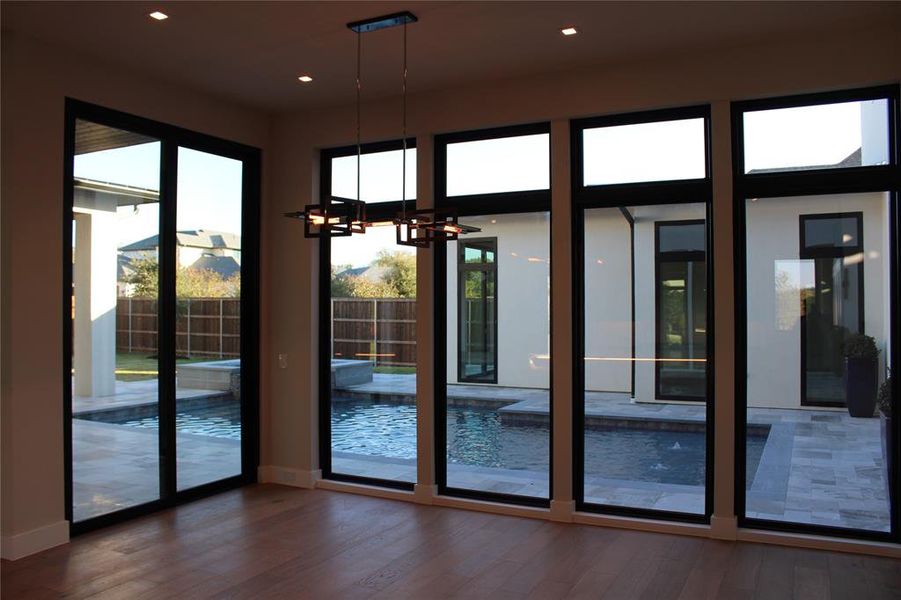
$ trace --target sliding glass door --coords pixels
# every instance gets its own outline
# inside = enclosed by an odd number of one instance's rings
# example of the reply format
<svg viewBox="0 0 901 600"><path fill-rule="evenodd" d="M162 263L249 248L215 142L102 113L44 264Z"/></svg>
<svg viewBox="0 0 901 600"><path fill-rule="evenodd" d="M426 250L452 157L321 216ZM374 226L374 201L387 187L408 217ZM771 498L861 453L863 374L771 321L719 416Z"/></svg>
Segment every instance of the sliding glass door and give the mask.
<svg viewBox="0 0 901 600"><path fill-rule="evenodd" d="M76 532L255 479L257 350L256 345L256 207L259 155L252 149L70 100L68 107L67 196L64 292L68 308L63 320L66 334L65 369L68 517Z"/></svg>

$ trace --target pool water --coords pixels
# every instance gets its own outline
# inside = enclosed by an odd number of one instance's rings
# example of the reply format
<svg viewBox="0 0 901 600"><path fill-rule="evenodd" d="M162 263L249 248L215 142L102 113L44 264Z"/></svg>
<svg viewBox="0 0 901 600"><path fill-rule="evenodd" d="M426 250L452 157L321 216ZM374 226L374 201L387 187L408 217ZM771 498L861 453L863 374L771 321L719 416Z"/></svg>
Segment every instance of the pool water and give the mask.
<svg viewBox="0 0 901 600"><path fill-rule="evenodd" d="M177 412L176 417L176 432L185 433L237 440L241 440L241 425L240 410L236 407L214 407L212 408L193 409L189 412ZM158 429L159 425L158 414L142 418L119 420L115 423L127 426L154 429Z"/></svg>
<svg viewBox="0 0 901 600"><path fill-rule="evenodd" d="M594 477L689 485L703 485L705 477L706 436L704 432L617 428L592 428L585 431L585 475ZM447 456L450 463L483 467L544 472L548 471L549 433L546 425L520 425L502 424L496 410L470 407L447 407ZM403 459L416 459L416 408L412 405L353 400L338 400L332 404L332 447L334 451ZM748 445L749 477L753 479L765 438L751 437Z"/></svg>

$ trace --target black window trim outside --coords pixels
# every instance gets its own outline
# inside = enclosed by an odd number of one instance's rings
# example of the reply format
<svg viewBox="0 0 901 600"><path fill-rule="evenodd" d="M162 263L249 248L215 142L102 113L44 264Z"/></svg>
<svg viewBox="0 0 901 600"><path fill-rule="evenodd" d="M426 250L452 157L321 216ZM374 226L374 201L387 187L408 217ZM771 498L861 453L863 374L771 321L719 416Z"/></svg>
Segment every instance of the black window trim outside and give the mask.
<svg viewBox="0 0 901 600"><path fill-rule="evenodd" d="M573 495L577 510L625 517L658 519L689 523L709 523L713 508L714 482L714 354L714 296L713 213L711 167L710 105L700 105L578 119L570 121L570 148L572 199L572 237L573 393ZM705 207L707 271L707 394L705 428L706 444L705 505L703 514L592 503L584 500L584 402L585 384L584 361L584 328L585 316L584 293L584 213L587 209L689 203L703 203ZM697 179L583 186L582 130L589 128L687 119L704 118L705 178Z"/></svg>
<svg viewBox="0 0 901 600"><path fill-rule="evenodd" d="M747 247L745 202L749 199L879 192L888 192L890 199L889 223L891 280L889 286L890 306L899 307L899 232L901 228L899 205L901 198L901 165L899 161L899 103L901 88L896 84L882 86L735 102L731 103L733 179L733 213L735 332L735 476L734 485L735 511L739 526L771 531L831 536L897 543L901 542L901 502L898 495L901 485L901 461L895 461L890 478L890 497L895 497L894 506L890 508L890 533L746 517L747 361ZM889 127L889 165L772 173L744 174L743 113L748 111L877 99L888 99ZM895 309L891 313L890 332L892 340L901 340L901 318ZM901 353L895 352L891 358L891 372L901 373ZM901 439L901 419L893 419L893 440ZM899 414L898 387L894 385L892 403L894 413Z"/></svg>
<svg viewBox="0 0 901 600"><path fill-rule="evenodd" d="M473 238L465 236L458 241L457 272L457 285L458 289L457 298L457 382L497 384L498 380L498 323L497 318L498 302L498 242L497 237L483 237ZM473 271L487 272L493 274L494 287L493 354L493 375L490 379L468 378L464 375L463 362L462 337L463 324L464 288L463 273ZM468 242L490 243L495 258L492 262L473 264L464 262L464 252Z"/></svg>
<svg viewBox="0 0 901 600"><path fill-rule="evenodd" d="M319 406L319 465L323 479L409 491L413 491L415 482L400 481L335 472L332 467L331 428L331 328L322 326L323 320L319 318L318 337L319 370L318 374ZM324 237L319 239L319 280L318 301L321 315L324 307L331 307L331 238ZM322 201L331 198L331 159L357 155L357 145L320 149L320 183L319 190ZM402 198L395 201L367 204L367 220L372 221L391 221L402 206ZM361 154L367 154L403 149L403 139L398 139L361 144ZM407 149L416 148L416 138L407 138ZM407 206L412 209L416 207L416 199L407 199Z"/></svg>
<svg viewBox="0 0 901 600"><path fill-rule="evenodd" d="M67 96L64 101L64 124L62 246L63 415L65 478L65 514L73 536L256 482L259 463L259 337L260 192L262 152L257 148L75 99ZM74 193L75 128L78 119L147 136L160 142L160 262L158 307L159 405L159 464L160 480L158 499L76 522L73 517L72 354L74 344L71 314L72 264L72 228ZM242 273L240 341L242 360L241 394L242 450L240 474L186 489L177 489L175 407L175 306L168 298L175 299L175 276L166 266L175 262L178 150L179 146L242 161Z"/></svg>
<svg viewBox="0 0 901 600"><path fill-rule="evenodd" d="M662 368L661 355L660 333L662 325L661 312L661 264L665 262L681 262L704 261L706 266L706 250L688 251L660 251L660 230L669 226L690 225L705 225L705 237L706 235L706 226L703 219L689 219L687 220L677 220L655 221L655 228L655 359L655 391L656 399L689 402L706 402L705 397L670 394L661 394L661 380L660 373ZM686 289L686 296L691 292ZM705 378L707 368L705 362Z"/></svg>
<svg viewBox="0 0 901 600"><path fill-rule="evenodd" d="M446 402L447 398L447 341L446 322L447 300L446 296L447 258L446 243L433 246L434 272L433 288L434 304L434 328L435 476L438 492L441 495L508 504L549 508L553 493L554 456L553 451L553 354L548 362L549 374L548 392L549 396L549 446L548 497L544 498L447 486L446 450L447 444L446 426L447 418ZM550 122L538 123L442 134L434 137L434 185L435 207L456 207L463 223L466 216L547 212L552 222L551 189L521 192L507 192L477 195L447 197L446 192L446 145L450 143L545 133L550 133ZM551 297L549 315L549 343L552 348L553 326L553 301ZM548 249L553 247L552 226L548 227ZM553 263L549 274L553 280Z"/></svg>
<svg viewBox="0 0 901 600"><path fill-rule="evenodd" d="M863 212L852 212L804 214L799 215L799 259L834 258L840 258L863 252ZM837 218L854 218L856 222L857 244L853 246L843 246L821 247L806 249L806 223L810 221L836 219ZM800 338L800 406L819 407L833 407L844 406L839 404L821 401L811 401L807 399L807 330L806 323L807 315L805 310L801 315ZM861 333L865 332L865 265L862 261L859 265L858 286L858 328Z"/></svg>

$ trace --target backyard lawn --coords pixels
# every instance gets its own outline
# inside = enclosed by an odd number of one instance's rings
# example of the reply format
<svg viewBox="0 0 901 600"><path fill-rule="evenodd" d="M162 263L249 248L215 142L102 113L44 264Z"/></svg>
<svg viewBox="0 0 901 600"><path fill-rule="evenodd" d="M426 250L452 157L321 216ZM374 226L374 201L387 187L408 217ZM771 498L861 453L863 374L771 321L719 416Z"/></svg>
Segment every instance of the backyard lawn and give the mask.
<svg viewBox="0 0 901 600"><path fill-rule="evenodd" d="M140 353L116 353L116 379L120 381L138 381L158 378L158 366L157 359L151 355ZM177 364L186 364L216 360L215 358L205 357L198 357L187 359L177 359Z"/></svg>

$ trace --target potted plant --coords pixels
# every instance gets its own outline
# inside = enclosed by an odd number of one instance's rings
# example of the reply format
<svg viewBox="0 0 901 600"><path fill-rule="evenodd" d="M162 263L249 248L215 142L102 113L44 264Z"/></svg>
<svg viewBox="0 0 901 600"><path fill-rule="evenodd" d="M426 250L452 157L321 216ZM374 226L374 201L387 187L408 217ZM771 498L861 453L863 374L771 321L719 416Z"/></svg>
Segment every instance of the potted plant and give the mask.
<svg viewBox="0 0 901 600"><path fill-rule="evenodd" d="M843 347L844 363L844 379L847 407L851 417L867 417L871 418L875 416L878 359L879 351L876 346L874 338L863 334L853 334L846 339Z"/></svg>
<svg viewBox="0 0 901 600"><path fill-rule="evenodd" d="M880 415L880 422L882 449L883 464L886 474L890 478L893 471L892 448L893 448L892 441L892 378L890 374L880 387L877 396L877 404Z"/></svg>

